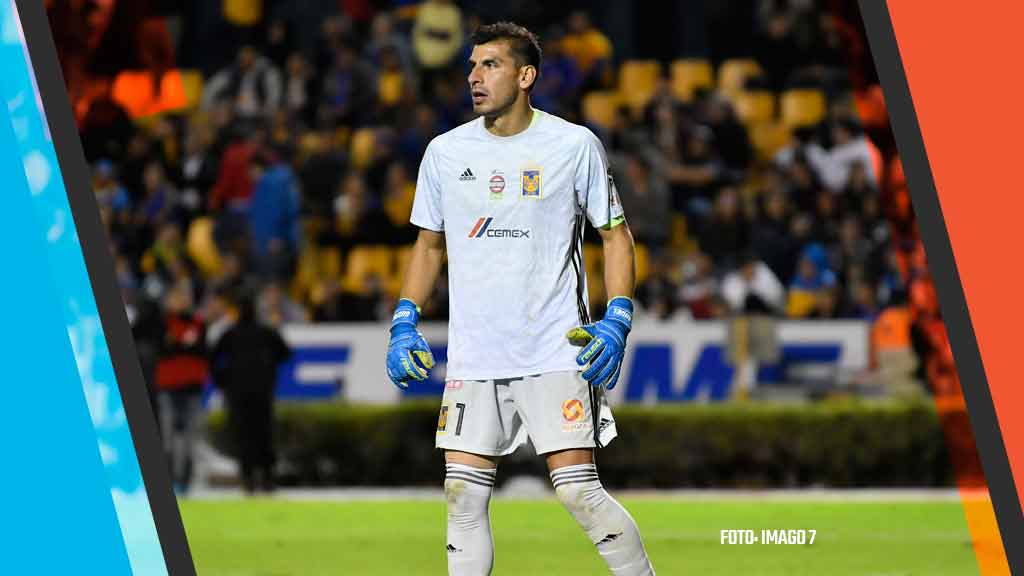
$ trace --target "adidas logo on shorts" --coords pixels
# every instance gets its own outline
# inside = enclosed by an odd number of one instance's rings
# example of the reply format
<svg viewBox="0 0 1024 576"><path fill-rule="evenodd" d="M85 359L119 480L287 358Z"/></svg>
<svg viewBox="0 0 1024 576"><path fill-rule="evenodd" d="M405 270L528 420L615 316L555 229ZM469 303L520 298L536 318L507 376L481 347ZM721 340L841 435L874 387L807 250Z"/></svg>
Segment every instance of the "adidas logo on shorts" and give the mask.
<svg viewBox="0 0 1024 576"><path fill-rule="evenodd" d="M472 173L471 169L468 168L460 175L459 180L462 181L475 181L476 179L475 175Z"/></svg>

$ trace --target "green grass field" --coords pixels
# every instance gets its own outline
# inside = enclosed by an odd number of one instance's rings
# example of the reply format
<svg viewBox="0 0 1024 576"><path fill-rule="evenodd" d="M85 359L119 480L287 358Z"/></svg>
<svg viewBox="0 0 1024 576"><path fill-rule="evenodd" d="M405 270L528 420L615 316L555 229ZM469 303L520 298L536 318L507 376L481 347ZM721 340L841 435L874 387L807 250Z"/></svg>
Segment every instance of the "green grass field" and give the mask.
<svg viewBox="0 0 1024 576"><path fill-rule="evenodd" d="M953 501L841 502L657 499L622 499L639 524L659 576L694 575L779 575L882 576L979 574L960 503ZM315 502L311 501L258 500L182 501L181 510L199 576L446 575L444 501L389 501ZM590 575L607 574L595 550L555 500L496 500L491 505L496 551L494 574L501 576ZM817 529L814 545L720 545L720 529Z"/></svg>

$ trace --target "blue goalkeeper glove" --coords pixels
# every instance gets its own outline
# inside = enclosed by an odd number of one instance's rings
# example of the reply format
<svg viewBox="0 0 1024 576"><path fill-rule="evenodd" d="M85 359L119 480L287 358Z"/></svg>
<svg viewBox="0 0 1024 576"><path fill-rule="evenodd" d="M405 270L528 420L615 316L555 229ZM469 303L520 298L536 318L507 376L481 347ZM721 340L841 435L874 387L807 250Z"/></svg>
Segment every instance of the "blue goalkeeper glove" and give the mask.
<svg viewBox="0 0 1024 576"><path fill-rule="evenodd" d="M416 328L419 318L419 307L409 299L401 299L395 310L390 331L390 339L386 359L387 372L390 379L399 388L406 389L410 380L422 381L428 378L430 370L435 364L430 348L422 335Z"/></svg>
<svg viewBox="0 0 1024 576"><path fill-rule="evenodd" d="M625 297L616 297L609 302L604 318L598 322L575 328L567 332L567 337L572 345L584 347L576 359L579 366L589 365L582 375L591 385L611 390L616 385L624 355L626 339L631 329L633 310L632 300Z"/></svg>

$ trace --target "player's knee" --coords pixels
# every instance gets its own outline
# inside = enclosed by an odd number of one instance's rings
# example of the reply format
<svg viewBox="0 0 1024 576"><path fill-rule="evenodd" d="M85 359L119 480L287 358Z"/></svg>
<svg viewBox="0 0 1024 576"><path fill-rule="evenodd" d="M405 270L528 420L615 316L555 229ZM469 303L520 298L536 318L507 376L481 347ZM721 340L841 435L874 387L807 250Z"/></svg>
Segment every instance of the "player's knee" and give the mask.
<svg viewBox="0 0 1024 576"><path fill-rule="evenodd" d="M472 530L478 528L486 517L488 503L489 499L481 495L471 493L467 488L467 481L459 479L445 479L444 490L447 503L447 513L451 522L461 529L466 530Z"/></svg>
<svg viewBox="0 0 1024 576"><path fill-rule="evenodd" d="M556 497L565 508L572 514L577 517L585 515L590 507L588 500L588 495L593 489L584 483L569 483L560 485L555 488Z"/></svg>

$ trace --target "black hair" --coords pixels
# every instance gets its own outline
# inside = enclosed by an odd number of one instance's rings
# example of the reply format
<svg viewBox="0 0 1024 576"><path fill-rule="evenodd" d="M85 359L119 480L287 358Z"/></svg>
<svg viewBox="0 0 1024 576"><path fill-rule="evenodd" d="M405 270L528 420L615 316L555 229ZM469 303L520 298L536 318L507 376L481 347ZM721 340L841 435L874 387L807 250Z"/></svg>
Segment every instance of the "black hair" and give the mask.
<svg viewBox="0 0 1024 576"><path fill-rule="evenodd" d="M481 45L497 40L508 40L510 47L510 51L519 66L533 66L536 70L539 77L542 54L542 50L537 35L526 28L513 22L504 21L491 24L482 25L475 30L471 37L472 45Z"/></svg>

